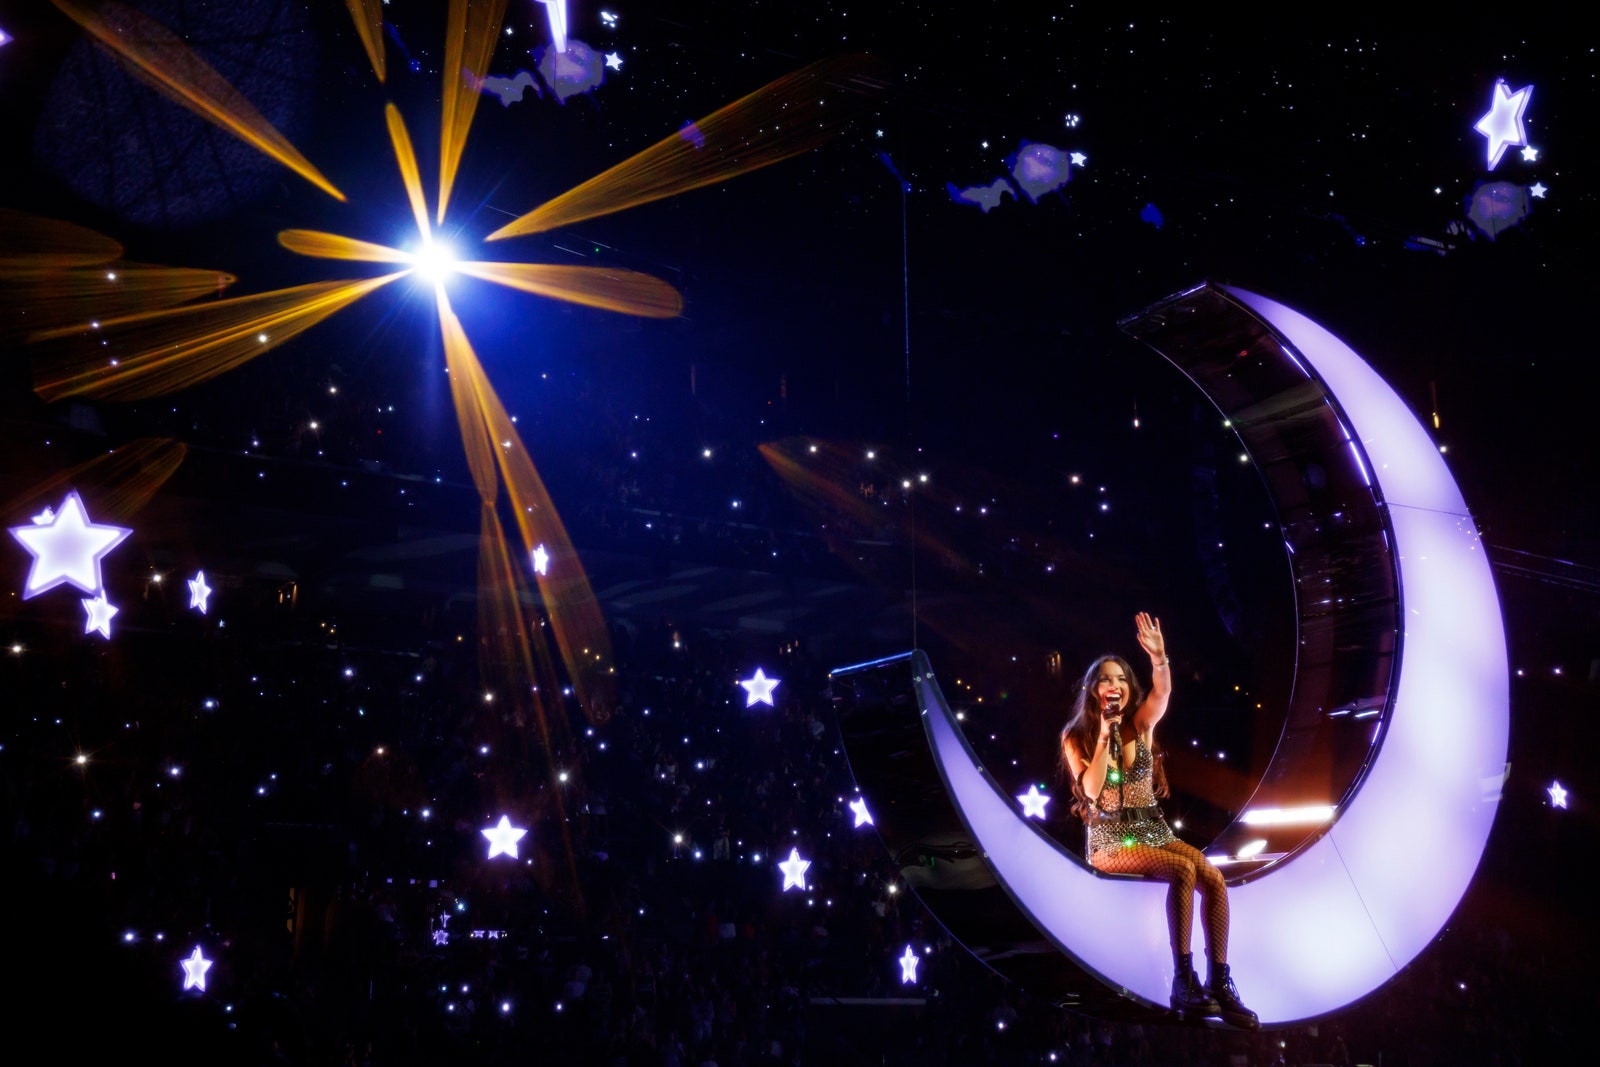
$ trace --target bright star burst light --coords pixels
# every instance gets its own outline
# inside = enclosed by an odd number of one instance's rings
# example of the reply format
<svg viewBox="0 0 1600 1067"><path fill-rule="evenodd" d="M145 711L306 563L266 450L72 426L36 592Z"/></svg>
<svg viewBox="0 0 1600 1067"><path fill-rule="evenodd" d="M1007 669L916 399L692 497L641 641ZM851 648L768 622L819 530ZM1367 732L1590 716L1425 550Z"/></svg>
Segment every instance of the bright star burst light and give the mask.
<svg viewBox="0 0 1600 1067"><path fill-rule="evenodd" d="M334 233L290 228L279 233L279 244L306 257L387 266L376 276L317 282L185 307L195 296L193 270L150 282L159 295L97 320L96 339L117 343L120 356L108 367L102 344L83 345L84 321L61 321L28 337L40 349L34 388L48 401L70 396L129 401L163 395L225 373L294 338L350 304L423 267L444 267L437 258ZM825 60L784 76L699 120L692 143L675 133L487 235L486 242L544 232L722 181L809 151L831 137L847 118L848 104L864 96L862 56ZM506 495L526 552L542 541L562 559L575 559L563 524L441 285L432 286L454 406L480 506L479 629L492 637L483 662L522 668L518 678L549 670L554 659L531 645L546 632L531 616L525 574L506 545L499 497ZM154 19L116 0L51 0L132 75L273 159L342 203L347 197L187 42ZM481 94L475 85L488 70L502 33L507 0L449 0L442 53L439 178L431 210L406 122L393 102L384 107L384 118L416 234L412 249L427 248L444 225L465 144ZM682 310L682 295L658 277L612 268L458 259L450 272L541 296L642 317L673 318ZM603 668L609 646L605 623L582 568L573 562L539 584L552 636L572 686L608 685ZM0 209L0 231L10 264L31 270L102 266L121 255L116 242L59 220L23 220ZM359 38L379 84L386 80L383 0L346 0ZM540 693L560 690L556 684L514 687L527 702L547 748L553 736ZM566 26L563 1L546 5L554 28ZM344 180L365 192L379 185L359 171ZM49 241L12 241L19 227ZM566 729L565 710L553 718L557 731Z"/></svg>
<svg viewBox="0 0 1600 1067"><path fill-rule="evenodd" d="M131 528L92 523L79 495L72 489L58 509L35 515L31 524L9 528L10 532L34 558L22 592L25 600L63 584L69 584L86 593L98 596L103 590L101 563L105 556L131 534Z"/></svg>
<svg viewBox="0 0 1600 1067"><path fill-rule="evenodd" d="M1534 86L1528 85L1514 92L1510 91L1504 80L1497 80L1493 89L1491 107L1475 124L1474 129L1486 138L1487 166L1492 171L1500 161L1507 146L1524 146L1528 142L1523 120Z"/></svg>
<svg viewBox="0 0 1600 1067"><path fill-rule="evenodd" d="M85 635L96 632L108 639L111 635L111 620L120 610L109 602L103 594L92 598L83 598L81 602L86 612Z"/></svg>
<svg viewBox="0 0 1600 1067"><path fill-rule="evenodd" d="M758 667L751 678L739 681L739 685L747 690L747 707L753 706L758 703L764 703L770 706L774 706L772 692L781 681L776 678L769 678L765 676L762 669Z"/></svg>
<svg viewBox="0 0 1600 1067"><path fill-rule="evenodd" d="M193 579L188 580L188 586L190 593L190 608L206 614L208 610L208 599L213 590L207 585L203 570L199 570Z"/></svg>
<svg viewBox="0 0 1600 1067"><path fill-rule="evenodd" d="M1046 818L1045 808L1051 797L1040 792L1036 784L1031 784L1027 793L1016 797L1023 807L1024 817L1034 817L1042 820Z"/></svg>
<svg viewBox="0 0 1600 1067"><path fill-rule="evenodd" d="M778 865L784 876L782 891L787 891L794 887L803 891L807 889L805 878L805 874L810 865L810 861L801 858L797 848L792 848L789 858Z"/></svg>
<svg viewBox="0 0 1600 1067"><path fill-rule="evenodd" d="M874 821L868 811L864 798L857 797L849 805L855 816L854 828L858 828L864 825L875 825Z"/></svg>
<svg viewBox="0 0 1600 1067"><path fill-rule="evenodd" d="M214 962L203 956L201 947L197 945L192 955L180 961L184 974L182 989L187 990L191 988L204 992L206 988L206 975Z"/></svg>
<svg viewBox="0 0 1600 1067"><path fill-rule="evenodd" d="M512 827L508 816L503 815L497 826L479 831L489 842L487 859L492 859L499 855L505 855L513 859L519 858L518 842L527 834L527 829Z"/></svg>
<svg viewBox="0 0 1600 1067"><path fill-rule="evenodd" d="M1557 781L1553 781L1547 791L1551 799L1552 807L1557 807L1565 809L1568 807L1567 801L1568 791Z"/></svg>
<svg viewBox="0 0 1600 1067"><path fill-rule="evenodd" d="M915 984L917 980L916 971L920 958L914 954L911 946L907 943L903 955L898 959L901 969L901 978L902 984Z"/></svg>

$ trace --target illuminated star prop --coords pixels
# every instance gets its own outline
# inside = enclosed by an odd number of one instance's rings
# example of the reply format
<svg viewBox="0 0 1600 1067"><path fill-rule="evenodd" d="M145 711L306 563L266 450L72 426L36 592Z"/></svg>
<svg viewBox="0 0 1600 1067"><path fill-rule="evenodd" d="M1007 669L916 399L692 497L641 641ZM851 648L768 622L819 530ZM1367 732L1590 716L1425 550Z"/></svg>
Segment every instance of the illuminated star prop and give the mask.
<svg viewBox="0 0 1600 1067"><path fill-rule="evenodd" d="M915 984L917 980L916 973L917 966L920 960L914 953L909 943L905 949L904 954L898 959L901 969L901 978L902 984Z"/></svg>
<svg viewBox="0 0 1600 1067"><path fill-rule="evenodd" d="M773 691L779 683L779 679L766 677L759 666L752 677L738 683L747 690L747 707L753 706L758 703L764 703L770 706L774 706Z"/></svg>
<svg viewBox="0 0 1600 1067"><path fill-rule="evenodd" d="M1545 198L1548 189L1540 183L1535 183L1529 190L1530 194L1535 198Z"/></svg>
<svg viewBox="0 0 1600 1067"><path fill-rule="evenodd" d="M811 862L801 858L797 848L792 848L790 856L787 860L778 865L784 876L783 892L793 888L798 888L803 891L807 889L805 881L805 873Z"/></svg>
<svg viewBox="0 0 1600 1067"><path fill-rule="evenodd" d="M850 802L850 807L855 816L854 828L858 828L864 825L875 825L874 821L868 811L864 798L859 797Z"/></svg>
<svg viewBox="0 0 1600 1067"><path fill-rule="evenodd" d="M35 517L33 525L13 527L9 531L34 556L22 597L27 599L67 582L86 593L98 595L102 590L101 560L132 533L132 529L90 522L80 497L75 490L70 491L58 510Z"/></svg>
<svg viewBox="0 0 1600 1067"><path fill-rule="evenodd" d="M503 816L496 827L481 830L482 835L489 841L488 859L492 859L498 855L506 855L513 859L519 858L518 843L527 833L526 829L512 827L508 816Z"/></svg>
<svg viewBox="0 0 1600 1067"><path fill-rule="evenodd" d="M1086 164L1086 155L1081 152L1074 152L1069 155L1070 165L1077 167L1084 167Z"/></svg>
<svg viewBox="0 0 1600 1067"><path fill-rule="evenodd" d="M121 610L112 605L103 594L93 598L85 598L81 600L86 612L85 635L98 631L104 637L109 638L111 634L110 626L112 617Z"/></svg>
<svg viewBox="0 0 1600 1067"><path fill-rule="evenodd" d="M600 13L603 25L607 28L616 28L618 16L614 13L602 10Z"/></svg>
<svg viewBox="0 0 1600 1067"><path fill-rule="evenodd" d="M206 583L203 570L199 570L193 579L188 580L188 585L190 592L190 607L205 615L208 610L208 599L213 590Z"/></svg>
<svg viewBox="0 0 1600 1067"><path fill-rule="evenodd" d="M1045 807L1051 798L1047 795L1040 793L1037 785L1031 785L1028 793L1017 796L1018 801L1023 805L1024 817L1046 818Z"/></svg>
<svg viewBox="0 0 1600 1067"><path fill-rule="evenodd" d="M1558 781L1554 781L1547 791L1550 795L1552 807L1567 808L1567 798L1568 792Z"/></svg>
<svg viewBox="0 0 1600 1067"><path fill-rule="evenodd" d="M610 69L621 70L622 60L617 52L605 53L605 64Z"/></svg>
<svg viewBox="0 0 1600 1067"><path fill-rule="evenodd" d="M532 550L532 561L535 572L542 577L548 574L549 553L542 543Z"/></svg>
<svg viewBox="0 0 1600 1067"><path fill-rule="evenodd" d="M1488 169L1494 170L1508 146L1523 146L1528 143L1522 119L1531 97L1532 85L1526 86L1512 93L1503 80L1496 80L1490 110L1478 120L1473 129L1486 137Z"/></svg>
<svg viewBox="0 0 1600 1067"><path fill-rule="evenodd" d="M1537 161L1539 154L1539 150L1530 145L1524 147L1521 154L1524 161L1531 162Z"/></svg>
<svg viewBox="0 0 1600 1067"><path fill-rule="evenodd" d="M191 957L180 961L184 973L183 990L194 988L202 992L206 990L206 975L213 962L203 956L201 948L197 945Z"/></svg>

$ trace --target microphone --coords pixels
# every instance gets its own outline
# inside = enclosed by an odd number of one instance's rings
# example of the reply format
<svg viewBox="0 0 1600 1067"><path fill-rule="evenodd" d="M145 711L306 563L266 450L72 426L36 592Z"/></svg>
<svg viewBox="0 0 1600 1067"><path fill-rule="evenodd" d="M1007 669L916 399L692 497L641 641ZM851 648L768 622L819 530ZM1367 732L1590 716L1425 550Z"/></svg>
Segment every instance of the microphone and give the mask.
<svg viewBox="0 0 1600 1067"><path fill-rule="evenodd" d="M1116 765L1120 768L1122 749L1119 730L1119 723L1117 718L1112 718L1110 725L1110 734L1111 744L1116 756ZM1106 713L1108 717L1113 716L1120 716L1120 694L1111 694L1107 699Z"/></svg>

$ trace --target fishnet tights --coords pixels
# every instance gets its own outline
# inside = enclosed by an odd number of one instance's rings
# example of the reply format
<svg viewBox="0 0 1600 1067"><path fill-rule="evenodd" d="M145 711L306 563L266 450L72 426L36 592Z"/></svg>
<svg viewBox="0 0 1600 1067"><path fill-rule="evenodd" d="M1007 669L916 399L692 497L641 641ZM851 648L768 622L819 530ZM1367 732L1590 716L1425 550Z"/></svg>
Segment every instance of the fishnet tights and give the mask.
<svg viewBox="0 0 1600 1067"><path fill-rule="evenodd" d="M1188 954L1191 942L1193 895L1197 888L1202 897L1204 929L1207 957L1219 963L1226 963L1229 925L1229 905L1223 876L1198 849L1184 842L1175 840L1161 847L1138 845L1096 853L1090 860L1096 868L1112 873L1140 875L1169 882L1167 908L1170 940L1175 955Z"/></svg>

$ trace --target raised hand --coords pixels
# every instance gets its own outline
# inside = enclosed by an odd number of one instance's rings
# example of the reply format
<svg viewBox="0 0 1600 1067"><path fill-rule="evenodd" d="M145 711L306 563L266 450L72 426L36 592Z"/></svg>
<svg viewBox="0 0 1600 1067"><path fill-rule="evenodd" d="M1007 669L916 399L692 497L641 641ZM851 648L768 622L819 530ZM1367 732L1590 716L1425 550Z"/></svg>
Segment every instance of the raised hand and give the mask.
<svg viewBox="0 0 1600 1067"><path fill-rule="evenodd" d="M1141 647L1149 654L1153 661L1162 662L1166 660L1164 637L1161 631L1159 620L1145 612L1139 612L1135 618L1137 640Z"/></svg>

